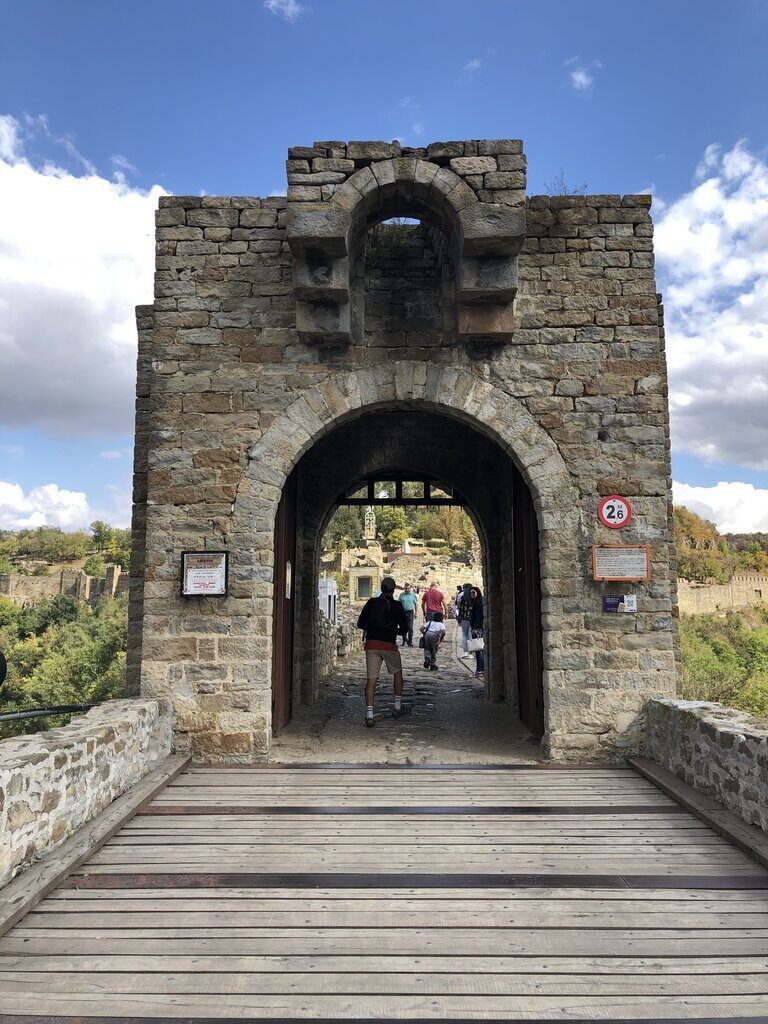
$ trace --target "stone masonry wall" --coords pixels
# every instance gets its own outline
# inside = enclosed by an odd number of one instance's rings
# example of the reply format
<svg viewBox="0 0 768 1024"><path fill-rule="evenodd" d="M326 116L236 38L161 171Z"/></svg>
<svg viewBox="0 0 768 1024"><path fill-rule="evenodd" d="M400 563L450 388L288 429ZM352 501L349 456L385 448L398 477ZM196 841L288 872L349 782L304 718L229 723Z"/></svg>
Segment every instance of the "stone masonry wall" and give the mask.
<svg viewBox="0 0 768 1024"><path fill-rule="evenodd" d="M0 742L0 886L62 842L171 754L173 713L170 701L160 699L139 701L119 700L106 702L64 727Z"/></svg>
<svg viewBox="0 0 768 1024"><path fill-rule="evenodd" d="M91 604L106 597L116 597L127 591L129 583L129 573L121 573L118 566L108 566L105 577L99 578L89 576L80 570L66 569L44 576L29 576L17 573L7 574L0 574L0 597L4 597L18 605L23 605L61 595L74 597L78 600Z"/></svg>
<svg viewBox="0 0 768 1024"><path fill-rule="evenodd" d="M715 612L754 606L768 606L768 576L737 574L727 584L695 584L683 579L678 580L678 598L680 613L689 615Z"/></svg>
<svg viewBox="0 0 768 1024"><path fill-rule="evenodd" d="M249 759L268 752L271 720L273 525L283 482L302 455L335 426L376 408L424 409L472 424L515 462L532 494L539 523L544 649L545 750L553 757L612 757L638 746L647 698L675 694L675 591L669 543L670 482L666 368L660 303L654 279L650 196L524 196L525 161L520 140L472 140L409 150L390 143L322 143L290 150L288 197L161 197L158 213L155 305L140 307L139 445L136 464L134 601L130 654L146 697L169 696L176 706L180 744L206 760ZM422 216L438 221L455 267L456 336L422 346L417 332L378 346L368 329L356 332L355 262L364 251L366 225L395 215ZM595 584L591 578L590 543L648 543L652 552L652 581L630 585ZM185 600L179 596L180 552L205 547L230 550L230 596ZM622 493L632 501L636 517L619 536L598 524L595 511L601 495ZM600 604L604 592L638 595L638 613L605 615Z"/></svg>
<svg viewBox="0 0 768 1024"><path fill-rule="evenodd" d="M358 613L356 609L343 609L339 604L338 609L339 621L335 625L320 609L315 620L315 652L318 680L322 681L328 677L338 665L339 659L362 649L361 632L355 628L355 621Z"/></svg>
<svg viewBox="0 0 768 1024"><path fill-rule="evenodd" d="M697 790L713 798L748 823L768 832L768 721L717 703L662 699L649 700L646 712L645 754Z"/></svg>

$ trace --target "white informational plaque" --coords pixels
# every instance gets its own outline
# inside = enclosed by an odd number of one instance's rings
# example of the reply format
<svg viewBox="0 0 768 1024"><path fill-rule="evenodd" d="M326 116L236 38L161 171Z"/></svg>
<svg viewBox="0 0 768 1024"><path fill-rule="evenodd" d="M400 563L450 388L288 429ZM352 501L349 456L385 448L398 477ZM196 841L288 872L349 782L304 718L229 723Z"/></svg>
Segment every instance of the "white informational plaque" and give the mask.
<svg viewBox="0 0 768 1024"><path fill-rule="evenodd" d="M646 545L592 545L593 579L597 581L642 581L651 579L651 565L650 548Z"/></svg>
<svg viewBox="0 0 768 1024"><path fill-rule="evenodd" d="M182 596L225 596L227 592L228 553L224 551L184 551L182 555Z"/></svg>

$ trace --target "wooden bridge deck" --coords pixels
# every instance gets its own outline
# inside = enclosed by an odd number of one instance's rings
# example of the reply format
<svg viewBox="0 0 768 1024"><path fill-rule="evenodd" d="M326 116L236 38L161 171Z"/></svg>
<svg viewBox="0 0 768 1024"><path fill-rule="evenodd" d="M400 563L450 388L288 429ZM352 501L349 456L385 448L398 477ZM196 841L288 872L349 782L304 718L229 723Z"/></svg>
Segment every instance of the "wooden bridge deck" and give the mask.
<svg viewBox="0 0 768 1024"><path fill-rule="evenodd" d="M630 769L444 766L432 768L356 766L194 768L181 775L0 941L0 1003L3 1021L44 1017L46 1022L116 1019L489 1019L557 1021L768 1020L768 873Z"/></svg>

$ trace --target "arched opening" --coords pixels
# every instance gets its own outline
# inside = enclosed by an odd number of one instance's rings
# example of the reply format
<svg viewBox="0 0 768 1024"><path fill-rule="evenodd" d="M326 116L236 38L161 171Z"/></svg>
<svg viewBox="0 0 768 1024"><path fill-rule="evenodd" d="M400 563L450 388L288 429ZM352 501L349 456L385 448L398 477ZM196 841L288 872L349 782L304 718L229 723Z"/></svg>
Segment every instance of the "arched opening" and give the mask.
<svg viewBox="0 0 768 1024"><path fill-rule="evenodd" d="M530 491L509 454L464 416L420 402L401 401L381 404L343 418L309 448L296 464L284 488L276 522L273 675L273 724L276 732L302 704L313 704L321 695L316 646L319 613L320 539L339 499L360 479L400 475L445 481L460 497L480 536L486 615L486 644L485 699L507 705L513 719L519 719L532 736L540 737L544 728L542 670L541 603L538 557L538 526Z"/></svg>

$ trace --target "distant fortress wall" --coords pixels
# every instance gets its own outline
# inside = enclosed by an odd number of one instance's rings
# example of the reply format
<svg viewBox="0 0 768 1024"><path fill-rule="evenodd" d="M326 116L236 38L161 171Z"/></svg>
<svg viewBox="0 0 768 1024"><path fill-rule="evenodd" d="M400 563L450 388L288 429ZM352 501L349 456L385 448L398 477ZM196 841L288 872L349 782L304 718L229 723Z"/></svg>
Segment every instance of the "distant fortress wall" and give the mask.
<svg viewBox="0 0 768 1024"><path fill-rule="evenodd" d="M678 579L678 600L680 612L684 614L694 614L709 613L753 606L768 606L768 575L743 574L735 574L727 584L702 584L682 579Z"/></svg>
<svg viewBox="0 0 768 1024"><path fill-rule="evenodd" d="M108 566L105 578L96 578L89 576L81 570L66 569L44 576L30 576L19 574L0 574L0 595L17 605L21 606L62 595L71 596L81 601L91 604L106 597L116 597L128 591L129 574L122 572L120 566Z"/></svg>

